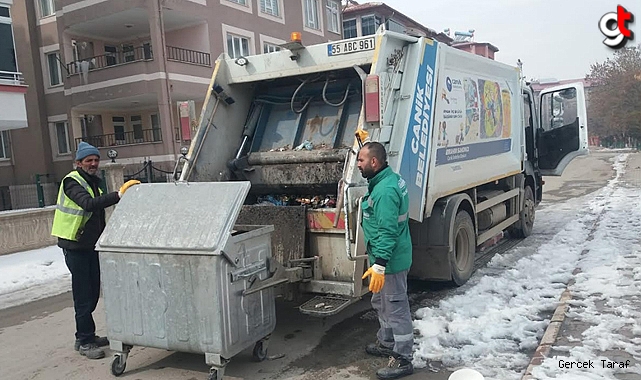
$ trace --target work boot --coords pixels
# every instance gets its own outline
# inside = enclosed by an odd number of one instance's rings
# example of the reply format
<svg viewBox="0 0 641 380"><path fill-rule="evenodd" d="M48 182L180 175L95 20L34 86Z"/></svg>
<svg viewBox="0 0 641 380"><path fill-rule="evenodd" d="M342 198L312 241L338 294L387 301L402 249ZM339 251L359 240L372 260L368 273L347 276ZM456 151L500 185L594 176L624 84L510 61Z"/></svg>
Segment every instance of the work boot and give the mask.
<svg viewBox="0 0 641 380"><path fill-rule="evenodd" d="M79 353L84 356L85 356L90 359L100 359L105 357L105 353L103 349L99 347L96 343L87 343L89 344L81 345L79 348Z"/></svg>
<svg viewBox="0 0 641 380"><path fill-rule="evenodd" d="M106 337L95 336L93 344L94 342L99 347L101 347L108 346L109 344L108 338ZM81 344L79 339L75 339L74 350L78 351Z"/></svg>
<svg viewBox="0 0 641 380"><path fill-rule="evenodd" d="M394 355L392 348L388 348L382 345L381 345L379 341L375 342L377 343L370 344L366 347L366 351L368 354L380 357L389 357Z"/></svg>
<svg viewBox="0 0 641 380"><path fill-rule="evenodd" d="M390 359L386 367L378 370L376 374L379 379L394 379L409 375L413 373L413 366L411 362L405 359L401 358L397 358L393 356L390 356Z"/></svg>

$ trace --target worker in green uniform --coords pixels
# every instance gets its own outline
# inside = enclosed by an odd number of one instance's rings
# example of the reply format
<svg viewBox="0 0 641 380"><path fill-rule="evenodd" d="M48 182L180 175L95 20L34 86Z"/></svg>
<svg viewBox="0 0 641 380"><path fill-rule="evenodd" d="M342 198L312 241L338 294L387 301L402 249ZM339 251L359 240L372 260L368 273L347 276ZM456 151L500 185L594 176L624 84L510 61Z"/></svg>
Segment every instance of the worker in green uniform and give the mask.
<svg viewBox="0 0 641 380"><path fill-rule="evenodd" d="M405 181L387 165L387 156L384 146L377 142L367 142L360 150L358 156L358 167L362 174L368 181L368 191L361 201L362 225L370 267L363 276L363 279L370 277L369 289L373 294L371 300L373 308L377 311L380 325L377 335L377 342L367 346L366 352L376 356L389 357L388 365L376 372L379 379L393 379L412 374L413 328L407 293L407 277L412 261L412 245L408 222L409 199Z"/></svg>

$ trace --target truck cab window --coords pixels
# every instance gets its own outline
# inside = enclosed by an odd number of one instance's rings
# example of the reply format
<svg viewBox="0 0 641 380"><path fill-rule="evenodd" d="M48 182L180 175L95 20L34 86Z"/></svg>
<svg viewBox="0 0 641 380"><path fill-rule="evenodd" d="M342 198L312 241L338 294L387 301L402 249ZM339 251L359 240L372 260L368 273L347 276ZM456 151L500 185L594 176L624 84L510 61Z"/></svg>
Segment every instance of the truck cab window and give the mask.
<svg viewBox="0 0 641 380"><path fill-rule="evenodd" d="M570 152L574 152L580 150L580 132L577 90L573 87L567 88L545 93L541 96L540 113L540 129L537 133L538 163L540 168L545 169L554 168L558 166L563 158Z"/></svg>
<svg viewBox="0 0 641 380"><path fill-rule="evenodd" d="M531 96L527 93L523 93L524 107L524 119L525 125L526 147L526 152L529 159L534 157L535 148L534 135L534 130L533 126L534 124L532 116L532 105L533 107Z"/></svg>
<svg viewBox="0 0 641 380"><path fill-rule="evenodd" d="M548 131L572 124L576 121L578 115L577 108L577 102L576 91L572 88L545 94L543 95L541 105L541 127L546 131Z"/></svg>
<svg viewBox="0 0 641 380"><path fill-rule="evenodd" d="M530 127L530 129L533 125L532 116L532 109L531 111L532 103L529 94L525 93L523 94L524 102L524 115L526 127Z"/></svg>

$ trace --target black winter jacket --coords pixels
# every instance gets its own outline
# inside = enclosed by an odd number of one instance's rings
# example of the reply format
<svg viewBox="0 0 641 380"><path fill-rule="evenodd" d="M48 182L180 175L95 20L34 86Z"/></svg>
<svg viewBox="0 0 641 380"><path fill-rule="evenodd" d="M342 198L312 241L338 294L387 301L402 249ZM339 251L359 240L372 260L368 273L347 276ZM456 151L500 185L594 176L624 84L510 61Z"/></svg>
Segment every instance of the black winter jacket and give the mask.
<svg viewBox="0 0 641 380"><path fill-rule="evenodd" d="M105 208L109 207L118 203L120 199L117 192L108 193L101 196L92 197L77 181L71 178L65 178L63 182L65 195L72 200L85 211L92 212L92 215L83 228L83 232L78 242L60 238L58 240L58 247L71 250L94 250L96 244L106 225L105 216ZM102 180L98 177L87 173L79 167L77 171L87 182L91 187L95 195L99 195L99 185Z"/></svg>

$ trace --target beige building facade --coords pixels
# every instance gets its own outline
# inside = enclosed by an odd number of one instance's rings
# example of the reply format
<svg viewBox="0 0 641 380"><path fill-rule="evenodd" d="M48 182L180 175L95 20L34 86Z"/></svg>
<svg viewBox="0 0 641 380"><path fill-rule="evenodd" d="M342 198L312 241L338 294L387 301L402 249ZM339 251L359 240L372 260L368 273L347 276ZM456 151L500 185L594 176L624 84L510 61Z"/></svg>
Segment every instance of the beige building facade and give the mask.
<svg viewBox="0 0 641 380"><path fill-rule="evenodd" d="M33 184L37 173L44 181L57 182L72 168L74 153L79 142L84 140L99 148L105 161L109 150L117 150L117 162L128 165L128 173L133 173L149 160L157 168L170 172L181 147L189 144L208 88L216 60L221 53L236 57L271 52L290 39L290 32L299 31L307 45L340 39L342 32L341 3L337 0L25 0L13 3L16 48L18 64L29 87L26 96L28 127L11 132L11 157L0 168L0 187Z"/></svg>

